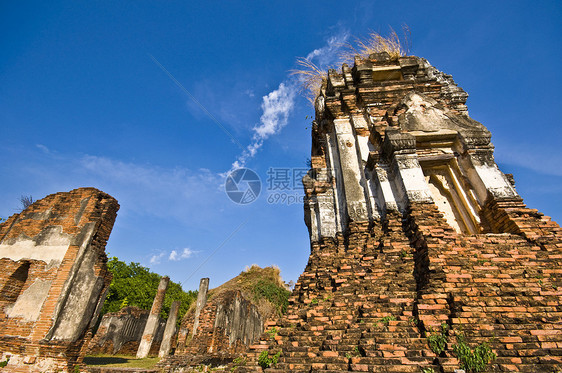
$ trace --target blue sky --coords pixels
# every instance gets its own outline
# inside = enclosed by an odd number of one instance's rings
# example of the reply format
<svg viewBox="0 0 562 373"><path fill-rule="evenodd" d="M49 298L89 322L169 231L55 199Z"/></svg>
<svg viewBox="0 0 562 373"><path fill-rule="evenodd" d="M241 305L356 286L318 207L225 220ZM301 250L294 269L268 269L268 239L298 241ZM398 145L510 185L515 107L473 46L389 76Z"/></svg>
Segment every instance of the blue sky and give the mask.
<svg viewBox="0 0 562 373"><path fill-rule="evenodd" d="M437 68L451 75L469 94L469 114L492 130L498 164L504 172L514 173L518 191L529 205L562 222L562 129L560 117L562 74L561 64L562 6L558 1L524 2L511 1L456 3L448 1L368 1L344 3L340 1L231 1L0 2L0 159L0 217L6 217L18 211L20 195L32 195L36 200L52 193L90 185L117 197L122 206L106 251L124 260L138 262L183 284L186 289L196 289L200 277L210 277L212 288L240 273L246 265L279 265L285 280L297 280L308 260L309 244L301 204L268 203L267 174L268 168L305 168L310 151L310 104L299 95L294 78L289 75L296 58L314 54L317 64L334 63L337 42L364 36L371 30L386 34L390 26L400 32L403 23L410 27L411 54L427 58ZM237 160L258 173L265 187L256 202L242 206L230 202L223 189L223 176ZM292 196L303 194L297 189L285 191Z"/></svg>

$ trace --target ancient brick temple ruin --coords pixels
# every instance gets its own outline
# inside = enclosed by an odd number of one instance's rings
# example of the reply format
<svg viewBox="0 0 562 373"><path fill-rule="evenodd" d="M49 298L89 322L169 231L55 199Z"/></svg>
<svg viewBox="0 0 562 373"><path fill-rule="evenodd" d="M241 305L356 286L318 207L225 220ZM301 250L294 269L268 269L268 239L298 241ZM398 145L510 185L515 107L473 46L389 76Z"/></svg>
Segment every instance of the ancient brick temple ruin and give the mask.
<svg viewBox="0 0 562 373"><path fill-rule="evenodd" d="M232 361L240 354L248 351L248 346L257 341L264 331L264 327L273 320L277 318L278 313L274 305L267 300L257 298L251 289L258 283L267 279L278 286L282 286L278 268L253 266L219 287L209 290L209 278L201 279L198 295L197 302L183 317L177 339L177 343L174 355L160 362L159 368L169 371L188 371L189 367L196 368L202 365L220 366Z"/></svg>
<svg viewBox="0 0 562 373"><path fill-rule="evenodd" d="M136 355L149 315L149 311L135 307L126 307L117 312L104 314L95 335L90 342L88 350L88 355L107 354ZM149 355L157 355L162 341L166 324L165 320L159 319L157 327L152 344L149 351Z"/></svg>
<svg viewBox="0 0 562 373"><path fill-rule="evenodd" d="M469 118L465 104L468 95L449 76L432 67L424 58L412 57L390 58L387 53L356 59L353 67L343 64L341 71L330 70L316 101L316 116L312 131L311 171L303 180L306 192L305 219L310 232L311 248L310 259L294 290L287 314L251 349L249 362L236 364L238 371L259 371L258 358L273 372L305 372L360 371L383 372L452 372L467 364L466 356L453 350L464 343L471 349L488 344L498 357L487 365L487 371L560 372L562 368L562 232L557 224L536 210L527 208L507 176L499 170L494 160L490 133L481 123ZM442 351L428 342L437 339L444 341Z"/></svg>
<svg viewBox="0 0 562 373"><path fill-rule="evenodd" d="M81 188L65 193L52 194L34 203L21 213L12 216L0 226L0 337L0 361L9 360L4 370L12 372L61 372L72 371L82 360L88 342L91 337L91 329L101 309L111 278L106 265L105 245L112 229L119 206L114 198L93 188Z"/></svg>

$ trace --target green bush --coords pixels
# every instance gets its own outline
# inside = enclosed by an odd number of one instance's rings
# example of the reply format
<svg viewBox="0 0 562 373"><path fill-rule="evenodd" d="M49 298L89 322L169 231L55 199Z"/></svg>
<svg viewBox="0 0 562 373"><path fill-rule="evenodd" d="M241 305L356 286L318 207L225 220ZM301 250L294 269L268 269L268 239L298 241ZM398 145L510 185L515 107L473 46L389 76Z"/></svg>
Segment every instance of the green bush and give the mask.
<svg viewBox="0 0 562 373"><path fill-rule="evenodd" d="M242 356L235 358L232 363L234 364L233 365L230 370L232 372L234 372L235 371L237 367L244 366L247 364L247 357L242 357Z"/></svg>
<svg viewBox="0 0 562 373"><path fill-rule="evenodd" d="M288 299L291 293L284 288L271 281L260 279L254 286L252 290L256 301L260 299L260 298L264 298L274 305L279 315L286 313L288 305Z"/></svg>
<svg viewBox="0 0 562 373"><path fill-rule="evenodd" d="M433 334L428 337L428 341L431 349L435 354L440 355L445 349L447 341L447 337L448 325L444 323L442 325L442 329L440 333Z"/></svg>
<svg viewBox="0 0 562 373"><path fill-rule="evenodd" d="M463 335L457 335L458 343L453 346L453 351L457 356L462 368L469 372L483 372L488 364L492 361L496 359L496 355L492 350L488 343L484 342L478 345L472 350L468 344L465 341Z"/></svg>
<svg viewBox="0 0 562 373"><path fill-rule="evenodd" d="M264 369L268 368L277 364L281 353L280 351L271 357L269 357L269 350L265 350L259 355L258 360L258 364Z"/></svg>
<svg viewBox="0 0 562 373"><path fill-rule="evenodd" d="M7 357L7 360L0 362L0 368L3 368L7 366L10 359L10 357Z"/></svg>
<svg viewBox="0 0 562 373"><path fill-rule="evenodd" d="M149 268L144 267L137 263L132 262L128 264L120 260L116 257L111 257L107 263L109 271L114 275L101 313L116 312L126 306L134 306L143 309L150 310L161 278L158 274L151 272ZM169 310L173 301L177 300L181 301L178 318L178 324L182 317L196 299L197 295L197 291L183 291L181 285L170 280L160 316L160 317L167 320Z"/></svg>
<svg viewBox="0 0 562 373"><path fill-rule="evenodd" d="M381 318L380 321L381 322L385 325L388 325L390 321L395 321L397 320L395 316L385 316Z"/></svg>
<svg viewBox="0 0 562 373"><path fill-rule="evenodd" d="M422 372L423 373L435 373L435 370L431 367L424 367L426 368L421 368Z"/></svg>
<svg viewBox="0 0 562 373"><path fill-rule="evenodd" d="M268 335L271 339L274 339L278 332L278 329L275 327L272 328L268 331L266 331L266 335L267 333Z"/></svg>

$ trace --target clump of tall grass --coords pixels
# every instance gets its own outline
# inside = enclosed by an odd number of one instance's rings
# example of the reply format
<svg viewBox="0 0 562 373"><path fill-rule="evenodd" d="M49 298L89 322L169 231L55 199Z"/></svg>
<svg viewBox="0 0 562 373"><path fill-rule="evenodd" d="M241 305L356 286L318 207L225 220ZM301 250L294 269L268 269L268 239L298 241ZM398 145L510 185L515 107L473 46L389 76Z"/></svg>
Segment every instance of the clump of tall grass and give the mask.
<svg viewBox="0 0 562 373"><path fill-rule="evenodd" d="M319 67L307 58L299 57L296 62L299 67L290 71L291 75L296 75L299 79L301 83L301 91L306 99L313 105L314 105L316 97L319 95L322 85L327 79L327 71L326 71Z"/></svg>
<svg viewBox="0 0 562 373"><path fill-rule="evenodd" d="M407 55L408 49L407 45L408 39L407 35L409 32L407 26L403 26L404 38L401 40L397 33L391 28L388 36L383 36L376 32L371 31L366 39L362 39L356 38L354 44L349 43L345 44L343 50L338 56L337 67L343 63L353 64L356 55L363 59L369 58L370 54L385 52L389 55L391 60L396 60L401 57ZM290 71L291 75L295 75L300 79L303 96L313 105L320 92L322 85L326 82L328 74L327 69L323 69L307 58L299 57L296 62L299 67Z"/></svg>
<svg viewBox="0 0 562 373"><path fill-rule="evenodd" d="M404 37L402 41L397 33L391 28L388 36L383 36L377 32L371 31L366 39L355 38L355 46L349 42L346 46L346 50L343 51L340 56L340 60L350 62L354 61L355 56L358 56L363 59L368 58L371 54L387 52L391 60L396 60L399 58L407 55L408 49L407 45L408 37L407 39L408 28L404 25Z"/></svg>

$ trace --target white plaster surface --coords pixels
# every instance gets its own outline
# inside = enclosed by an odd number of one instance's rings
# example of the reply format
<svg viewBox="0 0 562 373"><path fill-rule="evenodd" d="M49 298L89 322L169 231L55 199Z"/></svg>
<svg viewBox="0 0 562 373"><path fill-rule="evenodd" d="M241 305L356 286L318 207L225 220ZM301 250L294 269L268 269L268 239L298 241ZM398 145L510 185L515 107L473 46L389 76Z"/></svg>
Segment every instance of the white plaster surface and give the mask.
<svg viewBox="0 0 562 373"><path fill-rule="evenodd" d="M379 203L387 211L398 211L398 206L389 180L388 169L378 166L375 168L377 177L376 179L378 186L378 190L380 192L376 198L378 197Z"/></svg>
<svg viewBox="0 0 562 373"><path fill-rule="evenodd" d="M343 178L340 165L337 157L338 153L335 134L330 132L326 134L327 147L329 163L328 167L331 167L332 176L336 181L335 187L333 187L333 193L335 212L335 216L336 232L342 233L347 222L344 191L342 183Z"/></svg>
<svg viewBox="0 0 562 373"><path fill-rule="evenodd" d="M331 192L317 196L317 203L319 214L319 219L320 223L319 227L320 233L322 237L335 237L337 229L336 230L335 209L333 196Z"/></svg>
<svg viewBox="0 0 562 373"><path fill-rule="evenodd" d="M3 370L7 372L13 371L38 372L61 372L65 371L66 365L65 363L58 362L52 358L38 356L34 364L29 364L25 361L27 356L18 354L10 353L4 353L0 361L6 361L9 356L9 361L7 365Z"/></svg>
<svg viewBox="0 0 562 373"><path fill-rule="evenodd" d="M402 162L396 162L399 175L407 198L412 202L431 202L432 200L431 193L427 184L421 168L416 158L412 157L408 160L412 163L418 164L416 168L406 168L401 165ZM403 204L407 201L399 201Z"/></svg>
<svg viewBox="0 0 562 373"><path fill-rule="evenodd" d="M47 281L38 279L22 293L20 295L12 306L8 306L6 309L7 316L12 318L19 317L26 321L35 321L39 318L40 312L49 292L51 285L51 281Z"/></svg>
<svg viewBox="0 0 562 373"><path fill-rule="evenodd" d="M58 226L53 226L44 229L37 236L32 239L25 236L21 236L14 240L6 240L0 244L0 257L10 258L15 261L26 259L42 260L52 265L58 266L64 257L70 244L71 236L62 232L62 227Z"/></svg>
<svg viewBox="0 0 562 373"><path fill-rule="evenodd" d="M352 120L354 128L358 129L362 129L367 130L368 128L368 124L363 115L363 114L359 115L354 115L352 116Z"/></svg>
<svg viewBox="0 0 562 373"><path fill-rule="evenodd" d="M500 170L495 166L489 166L484 165L480 166L475 166L475 169L486 188L489 191L496 197L516 197L517 195L514 189Z"/></svg>
<svg viewBox="0 0 562 373"><path fill-rule="evenodd" d="M334 126L336 132L337 142L344 186L346 203L348 215L352 220L359 221L364 221L368 220L368 214L364 188L362 182L364 178L359 167L360 163L356 146L356 140L349 119L335 119Z"/></svg>
<svg viewBox="0 0 562 373"><path fill-rule="evenodd" d="M64 257L69 246L68 244L64 245L36 245L34 241L30 240L26 240L24 241L19 241L11 245L1 244L0 247L0 257L9 258L15 261L23 259L31 259L44 261L52 265L55 264L58 266Z"/></svg>

